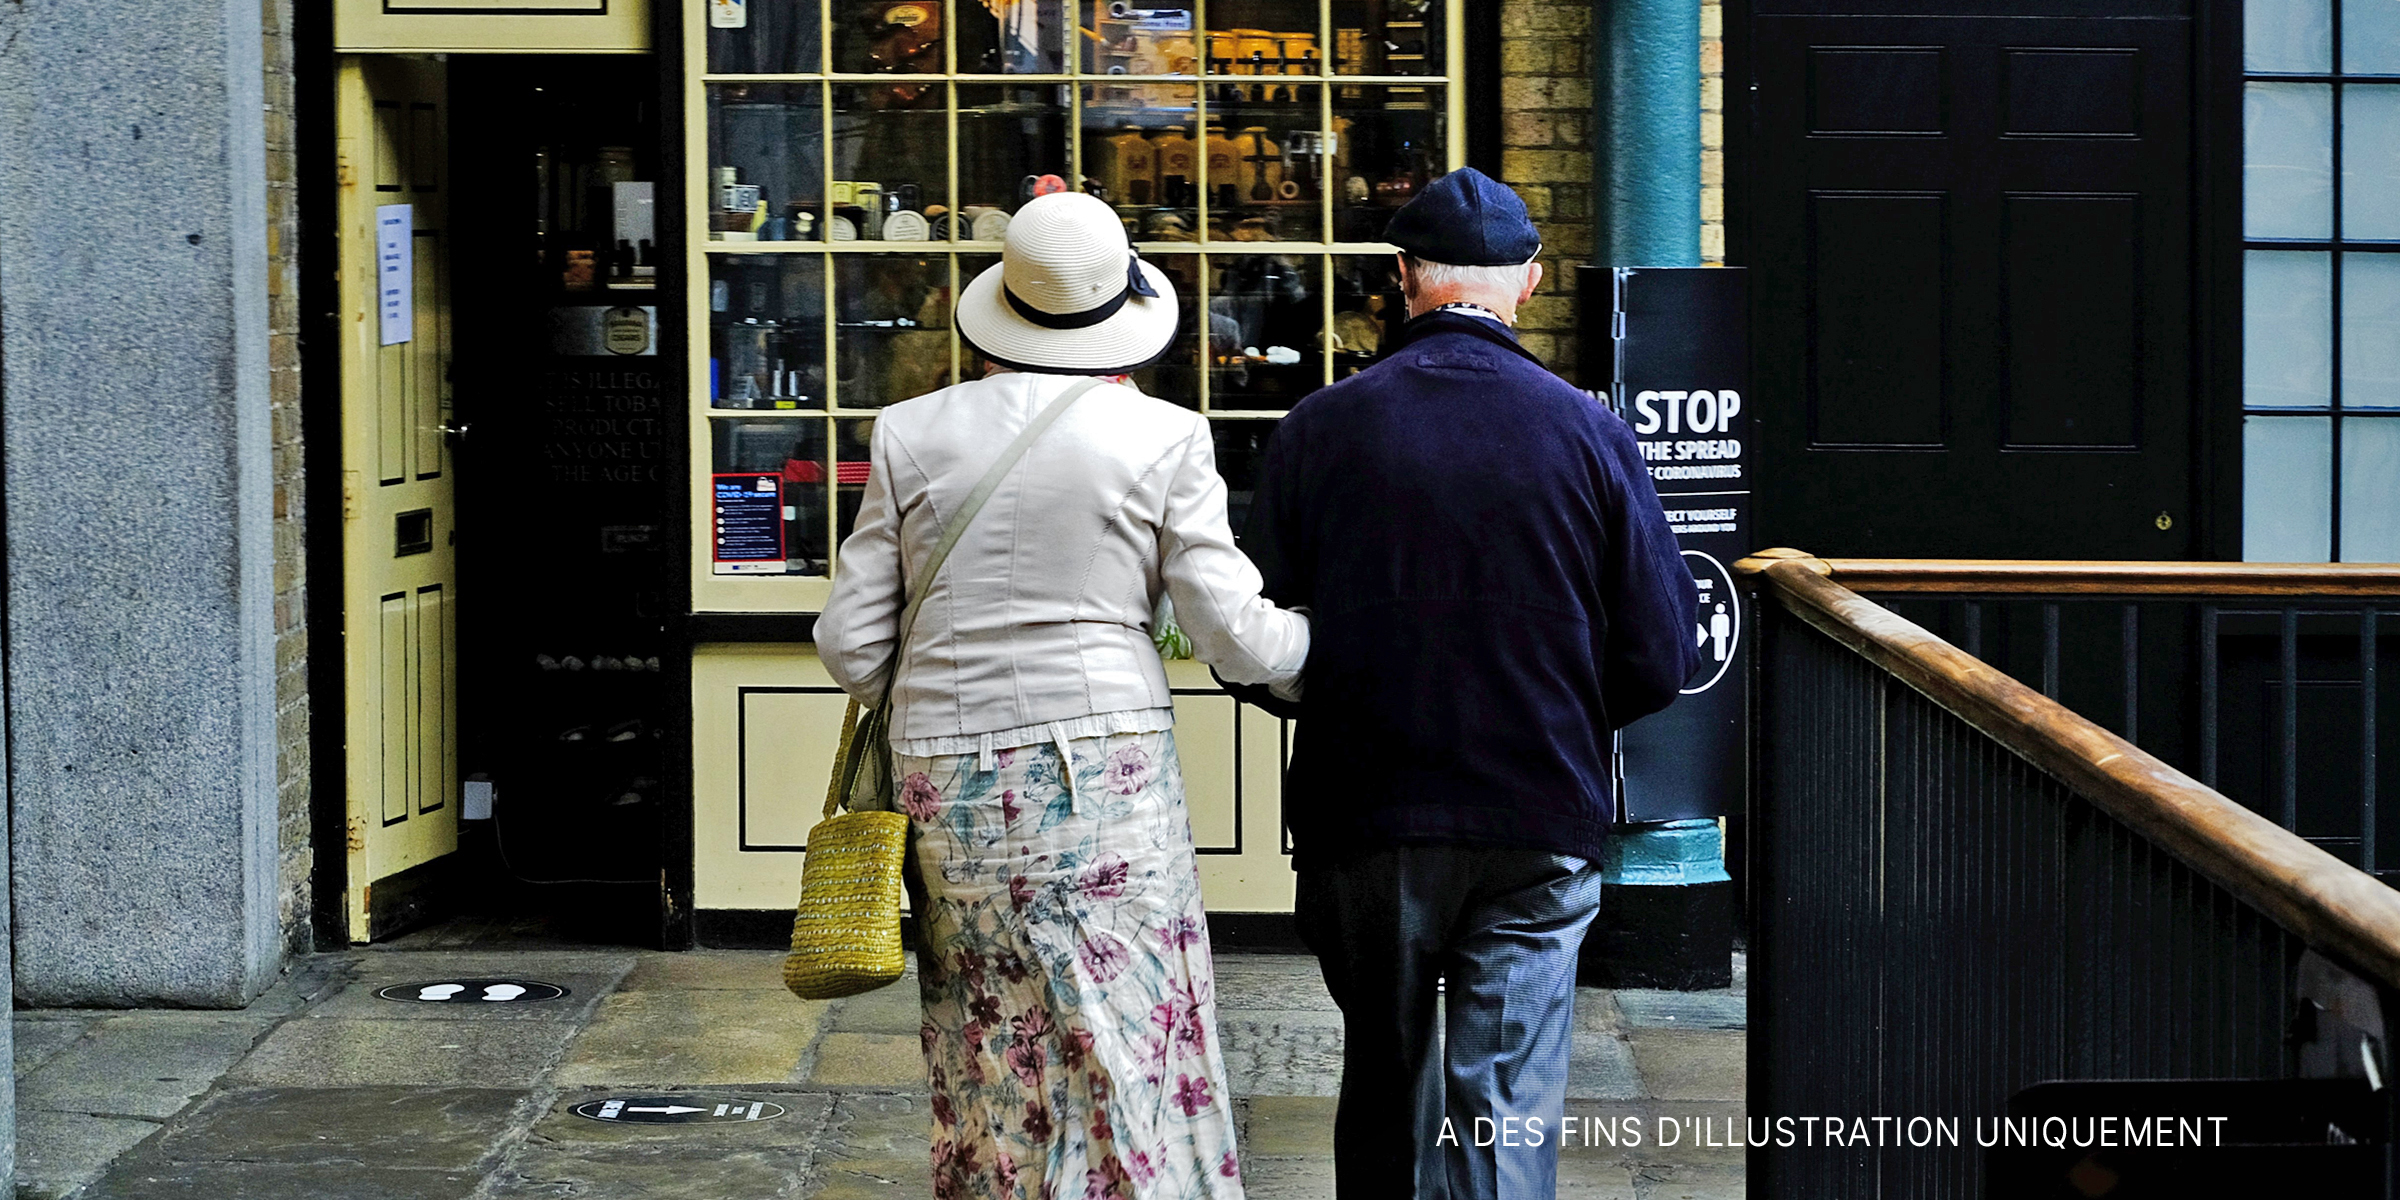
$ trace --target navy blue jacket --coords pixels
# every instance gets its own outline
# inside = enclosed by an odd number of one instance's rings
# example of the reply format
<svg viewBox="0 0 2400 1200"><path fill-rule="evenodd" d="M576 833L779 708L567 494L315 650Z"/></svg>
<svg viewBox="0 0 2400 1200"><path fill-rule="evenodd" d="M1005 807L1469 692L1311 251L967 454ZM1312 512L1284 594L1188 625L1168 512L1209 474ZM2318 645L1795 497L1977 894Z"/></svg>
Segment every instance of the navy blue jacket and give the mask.
<svg viewBox="0 0 2400 1200"><path fill-rule="evenodd" d="M1281 423L1263 457L1243 547L1262 570L1271 600L1313 611L1303 701L1287 705L1258 688L1232 688L1239 698L1299 720L1282 803L1299 868L1391 844L1460 844L1540 849L1598 860L1613 817L1611 731L1668 705L1697 665L1696 592L1630 429L1603 405L1544 369L1502 325L1472 315L1433 313L1407 323L1386 359L1301 401Z"/></svg>

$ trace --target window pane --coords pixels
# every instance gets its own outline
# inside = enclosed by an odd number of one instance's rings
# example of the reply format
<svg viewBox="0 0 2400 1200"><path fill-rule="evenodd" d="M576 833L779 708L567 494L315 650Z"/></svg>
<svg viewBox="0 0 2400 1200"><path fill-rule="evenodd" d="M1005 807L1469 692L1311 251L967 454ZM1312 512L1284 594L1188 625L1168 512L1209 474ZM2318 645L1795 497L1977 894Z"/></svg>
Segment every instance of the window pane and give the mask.
<svg viewBox="0 0 2400 1200"><path fill-rule="evenodd" d="M1212 240L1251 241L1321 241L1323 195L1319 189L1320 89L1317 85L1224 83L1211 86L1210 125L1202 173L1210 204L1208 237Z"/></svg>
<svg viewBox="0 0 2400 1200"><path fill-rule="evenodd" d="M1204 40L1206 73L1213 75L1318 75L1323 70L1319 43L1320 11L1314 0L1213 0L1205 6L1209 30Z"/></svg>
<svg viewBox="0 0 2400 1200"><path fill-rule="evenodd" d="M2390 0L2343 0L2343 70L2353 73L2400 73L2400 4ZM2279 4L2286 0L2248 0L2254 8L2262 3Z"/></svg>
<svg viewBox="0 0 2400 1200"><path fill-rule="evenodd" d="M712 405L721 408L771 410L823 408L824 402L824 296L823 257L815 253L711 256L711 357Z"/></svg>
<svg viewBox="0 0 2400 1200"><path fill-rule="evenodd" d="M2342 560L2352 562L2400 562L2400 418L2351 418L2344 420L2342 462Z"/></svg>
<svg viewBox="0 0 2400 1200"><path fill-rule="evenodd" d="M1335 70L1342 75L1442 75L1445 46L1442 0L1335 0L1333 6Z"/></svg>
<svg viewBox="0 0 2400 1200"><path fill-rule="evenodd" d="M945 70L942 0L834 0L832 5L834 70L839 72L938 75Z"/></svg>
<svg viewBox="0 0 2400 1200"><path fill-rule="evenodd" d="M952 381L949 328L952 306L948 255L845 254L836 256L836 404L843 409L878 408L949 386Z"/></svg>
<svg viewBox="0 0 2400 1200"><path fill-rule="evenodd" d="M1066 0L1016 0L1002 4L957 0L952 9L957 15L957 70L965 74L1060 74L1066 70L1067 14L1071 9Z"/></svg>
<svg viewBox="0 0 2400 1200"><path fill-rule="evenodd" d="M928 207L950 205L945 84L934 82L923 85L840 85L833 88L832 215L828 236L835 241L872 240L884 231L883 216L891 215L887 197L911 198ZM914 235L914 222L902 222L891 231Z"/></svg>
<svg viewBox="0 0 2400 1200"><path fill-rule="evenodd" d="M1152 0L1146 4L1109 3L1094 15L1096 38L1082 39L1087 49L1085 72L1098 75L1189 75L1198 73L1198 41L1192 3L1162 3Z"/></svg>
<svg viewBox="0 0 2400 1200"><path fill-rule="evenodd" d="M959 89L958 142L958 181L962 211L970 216L960 234L961 240L1000 240L975 234L978 222L986 234L999 232L1006 221L981 220L988 211L1010 216L1034 195L1069 189L1073 182L1071 151L1068 141L1067 84L1003 86L961 85Z"/></svg>
<svg viewBox="0 0 2400 1200"><path fill-rule="evenodd" d="M2328 0L2246 0L2243 30L2245 69L2254 72L2290 72L2325 73L2331 69L2331 26ZM2350 10L2361 6L2354 0L2345 10L2345 20L2350 19Z"/></svg>
<svg viewBox="0 0 2400 1200"><path fill-rule="evenodd" d="M2245 230L2248 236L2262 238L2325 238L2331 235L2331 90L2328 85L2251 82L2245 85Z"/></svg>
<svg viewBox="0 0 2400 1200"><path fill-rule="evenodd" d="M2284 562L2326 562L2330 551L2330 418L2254 416L2244 418L2244 558L2249 561Z"/></svg>
<svg viewBox="0 0 2400 1200"><path fill-rule="evenodd" d="M1208 256L1211 357L1210 408L1215 409L1289 409L1299 398L1323 385L1325 359L1318 333L1323 323L1320 257L1273 254L1213 254Z"/></svg>
<svg viewBox="0 0 2400 1200"><path fill-rule="evenodd" d="M825 420L820 419L712 420L713 515L713 572L717 574L780 574L824 576L828 573L827 552L829 495Z"/></svg>
<svg viewBox="0 0 2400 1200"><path fill-rule="evenodd" d="M820 87L815 84L762 84L734 83L709 86L710 240L814 240L822 236L817 220L821 207L823 168L818 149L822 139Z"/></svg>
<svg viewBox="0 0 2400 1200"><path fill-rule="evenodd" d="M708 35L709 72L723 74L774 74L815 73L821 69L818 0L750 0L739 6L710 5L711 19ZM739 20L739 25L721 25L717 22Z"/></svg>
<svg viewBox="0 0 2400 1200"><path fill-rule="evenodd" d="M1372 364L1384 349L1386 338L1406 320L1406 304L1399 285L1395 257L1389 254L1341 256L1334 259L1334 333L1335 378L1346 378Z"/></svg>
<svg viewBox="0 0 2400 1200"><path fill-rule="evenodd" d="M2245 253L2244 294L2244 404L2253 407L2316 406L2330 404L2331 338L2330 257L2322 252L2254 250Z"/></svg>
<svg viewBox="0 0 2400 1200"><path fill-rule="evenodd" d="M1445 169L1444 96L1439 89L1410 86L1338 85L1333 107L1333 176L1338 181L1335 199L1335 238L1341 241L1379 241L1392 214Z"/></svg>
<svg viewBox="0 0 2400 1200"><path fill-rule="evenodd" d="M1094 84L1086 87L1082 115L1083 170L1093 189L1130 221L1132 235L1137 241L1197 241L1196 210L1200 184L1200 149L1193 136L1199 99L1195 85L1161 84Z"/></svg>
<svg viewBox="0 0 2400 1200"><path fill-rule="evenodd" d="M2343 235L2345 239L2400 239L2400 86L2352 85L2345 86L2343 104ZM2386 0L2387 7L2400 9L2400 0Z"/></svg>
<svg viewBox="0 0 2400 1200"><path fill-rule="evenodd" d="M2343 405L2347 408L2376 407L2400 407L2400 254L2353 253L2343 257L2342 346Z"/></svg>

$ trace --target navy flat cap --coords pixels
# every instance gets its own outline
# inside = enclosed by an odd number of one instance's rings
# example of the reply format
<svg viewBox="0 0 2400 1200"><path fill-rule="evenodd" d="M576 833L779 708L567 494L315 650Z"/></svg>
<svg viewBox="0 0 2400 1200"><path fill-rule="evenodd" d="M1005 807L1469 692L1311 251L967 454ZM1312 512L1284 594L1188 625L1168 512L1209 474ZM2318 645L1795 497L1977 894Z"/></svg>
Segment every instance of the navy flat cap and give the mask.
<svg viewBox="0 0 2400 1200"><path fill-rule="evenodd" d="M1384 237L1415 258L1459 266L1512 266L1531 261L1541 249L1540 235L1515 191L1468 166L1436 178L1392 217Z"/></svg>

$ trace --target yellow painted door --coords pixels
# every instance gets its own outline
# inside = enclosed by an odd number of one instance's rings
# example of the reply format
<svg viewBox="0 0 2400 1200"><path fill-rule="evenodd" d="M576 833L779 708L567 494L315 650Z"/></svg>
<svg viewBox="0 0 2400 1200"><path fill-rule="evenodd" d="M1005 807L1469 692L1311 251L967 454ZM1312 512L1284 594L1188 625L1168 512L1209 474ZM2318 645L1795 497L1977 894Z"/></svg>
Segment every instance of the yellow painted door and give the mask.
<svg viewBox="0 0 2400 1200"><path fill-rule="evenodd" d="M345 58L339 72L340 267L343 331L344 632L349 924L353 941L370 940L369 905L375 883L453 852L458 839L456 763L454 489L445 431L450 407L446 222L446 86L444 65L430 59L380 56Z"/></svg>

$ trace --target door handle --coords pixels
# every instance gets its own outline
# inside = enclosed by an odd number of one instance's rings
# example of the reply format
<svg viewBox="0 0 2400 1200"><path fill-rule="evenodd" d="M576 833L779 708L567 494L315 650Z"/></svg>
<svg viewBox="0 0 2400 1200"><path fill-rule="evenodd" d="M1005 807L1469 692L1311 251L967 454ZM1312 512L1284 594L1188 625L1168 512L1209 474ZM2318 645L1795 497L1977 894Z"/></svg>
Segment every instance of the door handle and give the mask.
<svg viewBox="0 0 2400 1200"><path fill-rule="evenodd" d="M443 421L437 427L444 437L446 442L454 448L462 444L471 430L471 423Z"/></svg>

